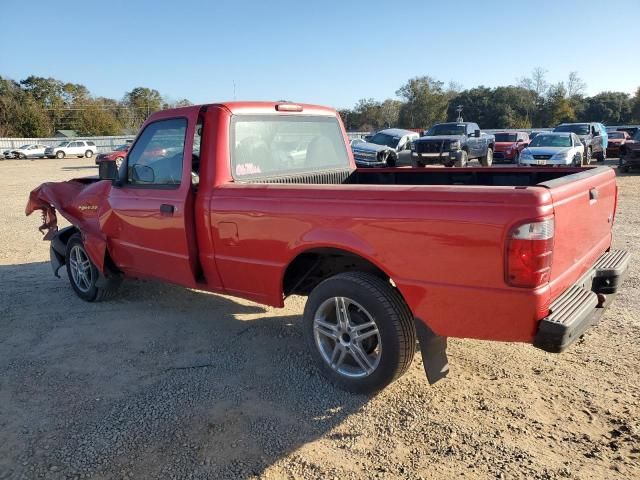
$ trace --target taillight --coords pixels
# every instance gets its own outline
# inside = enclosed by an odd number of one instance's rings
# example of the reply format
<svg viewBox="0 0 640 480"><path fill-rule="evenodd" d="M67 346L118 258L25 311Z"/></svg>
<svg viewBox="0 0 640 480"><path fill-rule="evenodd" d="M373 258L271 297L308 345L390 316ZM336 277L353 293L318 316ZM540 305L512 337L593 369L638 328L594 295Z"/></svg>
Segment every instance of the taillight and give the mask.
<svg viewBox="0 0 640 480"><path fill-rule="evenodd" d="M554 222L553 218L543 220L520 225L512 230L507 241L506 264L506 282L512 286L534 288L539 286L549 281L552 261L554 230Z"/></svg>

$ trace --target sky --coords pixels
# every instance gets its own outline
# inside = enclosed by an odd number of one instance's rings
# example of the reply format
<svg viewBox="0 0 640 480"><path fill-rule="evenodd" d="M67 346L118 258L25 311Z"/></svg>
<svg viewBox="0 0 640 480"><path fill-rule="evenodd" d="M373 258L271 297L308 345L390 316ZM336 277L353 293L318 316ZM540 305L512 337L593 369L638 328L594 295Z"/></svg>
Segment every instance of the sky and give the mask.
<svg viewBox="0 0 640 480"><path fill-rule="evenodd" d="M618 0L611 4L595 0L481 1L307 1L200 1L182 0L128 1L0 0L0 76L20 80L32 74L85 85L93 95L121 99L125 92L139 86L153 88L174 101L185 97L196 104L230 100L289 100L344 108L353 106L360 98L393 99L396 91L411 77L428 75L444 82L455 81L463 87L513 85L537 66L548 70L548 82L565 81L570 71L576 71L587 84L588 95L608 90L632 93L640 86L640 27L640 0Z"/></svg>

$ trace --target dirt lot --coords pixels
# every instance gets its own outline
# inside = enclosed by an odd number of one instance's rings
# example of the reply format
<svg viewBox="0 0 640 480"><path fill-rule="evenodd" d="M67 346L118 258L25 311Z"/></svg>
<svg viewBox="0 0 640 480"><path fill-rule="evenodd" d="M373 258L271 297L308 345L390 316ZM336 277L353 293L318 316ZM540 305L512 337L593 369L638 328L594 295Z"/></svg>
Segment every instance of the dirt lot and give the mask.
<svg viewBox="0 0 640 480"><path fill-rule="evenodd" d="M332 388L318 375L304 349L299 321L305 299L293 297L281 311L244 301L147 282L126 282L116 300L95 305L82 302L73 293L66 278L55 279L48 264L48 244L40 240L38 217L23 217L28 191L41 182L96 173L89 160L0 161L0 465L0 478L412 478L622 478L640 478L640 262L635 261L629 279L603 321L566 353L554 356L525 345L450 340L451 375L431 388L426 382L418 355L408 374L374 398L350 395ZM620 193L615 245L633 250L636 259L640 258L640 176L619 176Z"/></svg>

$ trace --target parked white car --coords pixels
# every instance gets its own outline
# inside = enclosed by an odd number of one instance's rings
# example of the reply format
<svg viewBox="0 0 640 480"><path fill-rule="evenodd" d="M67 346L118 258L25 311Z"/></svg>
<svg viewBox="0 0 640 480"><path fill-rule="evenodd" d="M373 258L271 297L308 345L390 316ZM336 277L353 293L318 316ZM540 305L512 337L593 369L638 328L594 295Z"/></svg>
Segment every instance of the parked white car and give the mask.
<svg viewBox="0 0 640 480"><path fill-rule="evenodd" d="M12 158L24 159L27 158L45 158L45 150L50 147L46 145L40 144L27 144L15 149L10 150L9 156Z"/></svg>
<svg viewBox="0 0 640 480"><path fill-rule="evenodd" d="M97 153L97 148L94 142L90 141L65 141L54 147L48 147L43 154L48 158L57 158L61 159L70 156L84 157L91 158Z"/></svg>
<svg viewBox="0 0 640 480"><path fill-rule="evenodd" d="M581 166L583 161L584 153L584 146L579 138L575 133L567 132L542 132L536 136L530 143L528 147L522 150L519 159L519 164L527 166L541 165L558 166Z"/></svg>

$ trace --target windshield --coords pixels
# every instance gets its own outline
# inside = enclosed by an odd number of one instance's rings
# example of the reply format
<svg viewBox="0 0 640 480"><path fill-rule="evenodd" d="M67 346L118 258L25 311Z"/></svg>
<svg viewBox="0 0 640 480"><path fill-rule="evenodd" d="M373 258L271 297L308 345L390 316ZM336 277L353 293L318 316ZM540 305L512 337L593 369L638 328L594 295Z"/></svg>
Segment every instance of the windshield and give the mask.
<svg viewBox="0 0 640 480"><path fill-rule="evenodd" d="M374 144L387 146L392 148L396 148L401 138L396 137L383 133L378 133L373 136L369 142Z"/></svg>
<svg viewBox="0 0 640 480"><path fill-rule="evenodd" d="M64 147L68 145L70 143L68 142L62 142L60 143L56 146L63 147Z"/></svg>
<svg viewBox="0 0 640 480"><path fill-rule="evenodd" d="M465 135L466 129L466 125L454 124L438 124L440 125L435 125L424 135L427 136L452 135Z"/></svg>
<svg viewBox="0 0 640 480"><path fill-rule="evenodd" d="M511 142L513 143L517 141L517 134L513 133L496 133L495 136L495 141L498 142Z"/></svg>
<svg viewBox="0 0 640 480"><path fill-rule="evenodd" d="M126 151L129 147L129 145L127 144L123 145L121 145L115 148L114 151Z"/></svg>
<svg viewBox="0 0 640 480"><path fill-rule="evenodd" d="M624 134L621 132L609 132L608 134L608 138L613 139L622 139L624 138Z"/></svg>
<svg viewBox="0 0 640 480"><path fill-rule="evenodd" d="M561 135L539 134L532 140L529 146L532 147L571 147L571 137L567 135Z"/></svg>
<svg viewBox="0 0 640 480"><path fill-rule="evenodd" d="M27 145L23 145L18 148L20 149L26 149L32 145L30 144L25 144Z"/></svg>
<svg viewBox="0 0 640 480"><path fill-rule="evenodd" d="M568 124L566 125L561 125L555 128L553 132L572 132L578 135L589 135L589 126L586 124Z"/></svg>
<svg viewBox="0 0 640 480"><path fill-rule="evenodd" d="M231 120L231 155L232 171L235 178L244 179L262 178L342 168L349 168L350 162L341 128L336 117L263 115L258 116L238 115Z"/></svg>

